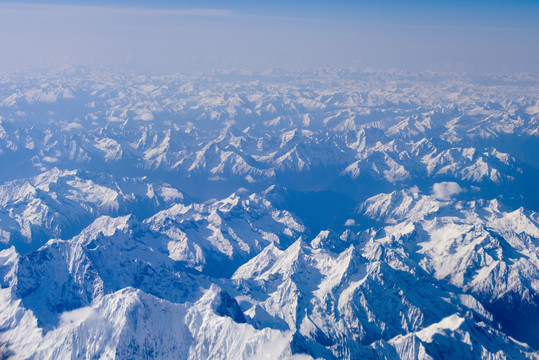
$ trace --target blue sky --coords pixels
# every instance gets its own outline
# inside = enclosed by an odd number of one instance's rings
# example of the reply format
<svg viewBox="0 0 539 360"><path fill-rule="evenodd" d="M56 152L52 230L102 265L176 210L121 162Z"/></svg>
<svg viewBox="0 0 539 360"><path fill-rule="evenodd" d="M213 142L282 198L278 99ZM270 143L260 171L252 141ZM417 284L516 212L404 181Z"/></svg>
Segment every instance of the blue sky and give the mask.
<svg viewBox="0 0 539 360"><path fill-rule="evenodd" d="M0 45L3 55L0 59L0 70L59 65L66 63L98 64L131 67L137 70L156 72L204 70L219 68L245 68L258 70L274 67L289 69L318 66L364 66L413 70L443 70L475 72L539 72L539 1L325 1L119 1L75 1L38 2L20 1L16 3L0 1Z"/></svg>

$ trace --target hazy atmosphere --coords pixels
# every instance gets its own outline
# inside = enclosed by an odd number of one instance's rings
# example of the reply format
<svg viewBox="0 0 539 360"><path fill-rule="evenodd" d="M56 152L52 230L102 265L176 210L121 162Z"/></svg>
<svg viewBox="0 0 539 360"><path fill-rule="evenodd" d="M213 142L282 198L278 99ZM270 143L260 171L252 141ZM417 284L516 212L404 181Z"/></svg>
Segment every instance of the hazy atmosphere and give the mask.
<svg viewBox="0 0 539 360"><path fill-rule="evenodd" d="M440 1L338 1L334 2L312 1L287 2L283 1L232 1L228 2L208 1L102 1L22 2L0 2L0 70L15 70L72 64L98 64L154 72L180 72L221 68L243 68L255 70L274 68L292 69L323 66L338 67L364 67L476 72L539 72L539 3L535 1L444 2Z"/></svg>

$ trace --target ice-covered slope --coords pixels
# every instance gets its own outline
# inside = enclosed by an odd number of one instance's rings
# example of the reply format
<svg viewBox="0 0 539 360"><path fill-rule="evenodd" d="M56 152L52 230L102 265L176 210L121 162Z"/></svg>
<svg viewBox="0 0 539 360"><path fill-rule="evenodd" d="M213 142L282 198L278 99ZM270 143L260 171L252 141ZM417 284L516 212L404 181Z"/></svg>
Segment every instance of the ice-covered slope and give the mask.
<svg viewBox="0 0 539 360"><path fill-rule="evenodd" d="M424 195L407 191L402 191L389 194L381 194L367 200L360 208L364 215L394 224L386 226L376 235L380 243L405 253L413 252L418 260L418 264L427 272L439 280L446 282L474 295L509 329L535 345L539 340L533 330L539 318L539 226L536 213L521 208L513 211L504 208L497 200L487 201L459 202L435 199L433 195Z"/></svg>
<svg viewBox="0 0 539 360"><path fill-rule="evenodd" d="M31 311L24 308L24 302L13 302L9 287L0 290L3 319L3 326L0 338L4 344L2 355L6 357L50 359L67 358L131 359L136 358L171 359L223 359L238 358L257 359L261 358L276 359L296 358L291 353L290 342L291 334L268 329L258 330L247 324L238 322L223 312L230 304L223 301L229 297L215 286L211 286L196 303L172 303L131 287L125 288L98 298L89 305L61 313L57 327L45 333L38 327L38 323ZM9 256L6 249L1 255Z"/></svg>
<svg viewBox="0 0 539 360"><path fill-rule="evenodd" d="M117 178L110 176L87 173L75 170L70 171L54 168L32 178L8 182L0 186L0 240L4 248L14 244L19 250L36 249L49 239L54 237L65 238L75 235L98 216L105 215L136 214L138 216L146 216L166 206L183 200L183 194L170 186L153 184L142 179L130 178Z"/></svg>
<svg viewBox="0 0 539 360"><path fill-rule="evenodd" d="M496 329L495 317L484 308L481 302L461 289L447 285L426 272L413 260L416 256L387 247L374 239L356 242L339 254L323 249L313 247L300 239L285 251L279 251L271 246L239 269L233 277L238 290L244 293L253 294L251 298L241 297L246 316L258 326L287 330L295 332L293 345L298 351L307 352L315 357L334 358L374 358L378 355L406 358L415 358L399 347L404 346L421 348L420 341L426 344L422 351L433 358L439 358L440 354L450 354L453 347L456 352L466 353L472 350L476 352L471 358L494 356L506 347L510 347L514 358L524 358L533 352L528 346L521 345ZM437 331L450 339L432 342ZM421 341L414 338L416 331ZM407 341L413 345L400 345ZM400 340L404 336L411 340Z"/></svg>
<svg viewBox="0 0 539 360"><path fill-rule="evenodd" d="M184 273L160 248L159 238L154 237L149 229L127 217L117 218L100 217L77 237L66 241L52 240L38 250L23 256L18 255L13 247L0 252L2 284L0 304L3 326L0 335L5 356L30 357L47 359L88 357L93 358L183 358L188 359L219 358L291 358L291 334L268 329L257 330L247 323L235 300L205 278Z"/></svg>
<svg viewBox="0 0 539 360"><path fill-rule="evenodd" d="M171 258L184 263L199 270L218 276L226 276L234 271L240 265L259 252L270 243L274 243L281 247L287 247L295 238L306 230L289 211L276 209L268 200L263 197L264 193L247 195L244 189L222 200L211 200L205 203L188 205L178 204L166 210L161 211L145 221L150 228L165 235L168 239L167 248Z"/></svg>
<svg viewBox="0 0 539 360"><path fill-rule="evenodd" d="M195 299L199 287L204 285L204 278L196 279L176 265L166 252L166 243L160 236L129 216L114 218L104 216L97 219L73 239L65 240L52 239L39 249L21 256L16 267L17 281L17 293L45 326L57 323L57 316L65 311L88 305L95 299L114 291L127 287L134 287L162 298L177 302Z"/></svg>

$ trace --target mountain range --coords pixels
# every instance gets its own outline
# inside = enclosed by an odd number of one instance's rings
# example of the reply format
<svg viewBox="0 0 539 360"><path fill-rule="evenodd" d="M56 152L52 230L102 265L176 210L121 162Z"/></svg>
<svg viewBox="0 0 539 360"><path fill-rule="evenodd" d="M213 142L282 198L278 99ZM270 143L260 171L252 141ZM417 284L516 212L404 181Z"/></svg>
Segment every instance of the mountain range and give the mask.
<svg viewBox="0 0 539 360"><path fill-rule="evenodd" d="M314 69L292 72L276 70L258 73L237 70L185 75L145 75L92 67L69 67L45 72L0 74L0 319L0 359L262 359L442 359L539 359L539 157L539 78L524 74L481 76L446 73L343 69Z"/></svg>

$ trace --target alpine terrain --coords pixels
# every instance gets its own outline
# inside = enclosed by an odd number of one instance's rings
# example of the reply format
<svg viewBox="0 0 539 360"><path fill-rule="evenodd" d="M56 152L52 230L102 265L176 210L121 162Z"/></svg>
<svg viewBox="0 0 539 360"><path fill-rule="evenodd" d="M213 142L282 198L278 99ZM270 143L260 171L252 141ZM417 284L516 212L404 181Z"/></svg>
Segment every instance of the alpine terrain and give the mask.
<svg viewBox="0 0 539 360"><path fill-rule="evenodd" d="M73 66L50 71L0 73L0 359L539 359L539 77L531 75L467 75L451 73L340 69L253 72L240 70L154 76L96 67Z"/></svg>

